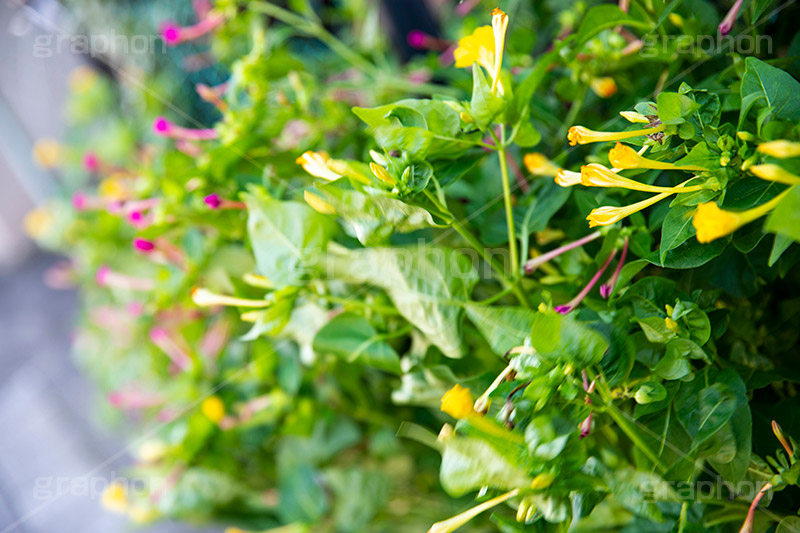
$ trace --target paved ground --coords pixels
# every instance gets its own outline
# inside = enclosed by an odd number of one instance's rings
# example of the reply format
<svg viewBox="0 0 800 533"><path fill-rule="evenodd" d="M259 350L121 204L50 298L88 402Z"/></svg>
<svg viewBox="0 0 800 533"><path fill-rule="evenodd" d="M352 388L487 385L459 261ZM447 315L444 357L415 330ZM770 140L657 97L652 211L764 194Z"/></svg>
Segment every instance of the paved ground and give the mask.
<svg viewBox="0 0 800 533"><path fill-rule="evenodd" d="M85 483L85 476L122 449L125 444L98 424L93 417L93 387L73 364L69 354L69 339L75 314L76 294L68 291L53 291L42 284L42 274L54 258L37 253L13 271L0 274L0 533L115 533L129 530L126 520L101 509L97 495L87 495L86 486L114 477L113 473L122 471L130 458L122 457L97 470ZM196 530L178 524L161 524L140 530L144 533L184 533ZM205 531L222 531L218 528Z"/></svg>

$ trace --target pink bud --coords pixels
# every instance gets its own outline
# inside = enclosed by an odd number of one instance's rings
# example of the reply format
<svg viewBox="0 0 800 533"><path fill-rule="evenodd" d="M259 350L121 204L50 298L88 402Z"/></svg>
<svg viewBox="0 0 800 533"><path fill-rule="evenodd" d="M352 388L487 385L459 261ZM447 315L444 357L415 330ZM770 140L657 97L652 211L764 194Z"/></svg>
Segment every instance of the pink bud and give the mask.
<svg viewBox="0 0 800 533"><path fill-rule="evenodd" d="M222 201L218 194L212 194L205 197L204 201L210 209L216 209L220 207L222 203Z"/></svg>
<svg viewBox="0 0 800 533"><path fill-rule="evenodd" d="M168 333L162 328L158 327L154 327L150 330L149 335L150 338L155 344L168 338Z"/></svg>
<svg viewBox="0 0 800 533"><path fill-rule="evenodd" d="M136 250L143 252L152 252L155 248L155 244L151 241L145 239L139 238L135 238L133 241L133 245Z"/></svg>
<svg viewBox="0 0 800 533"><path fill-rule="evenodd" d="M96 282L101 286L106 284L108 277L111 273L111 269L108 266L104 265L99 267L96 273L95 278Z"/></svg>
<svg viewBox="0 0 800 533"><path fill-rule="evenodd" d="M153 131L158 135L164 136L168 135L172 125L170 121L163 117L159 116L154 120L153 125Z"/></svg>
<svg viewBox="0 0 800 533"><path fill-rule="evenodd" d="M85 194L80 192L78 192L73 195L72 200L72 204L75 209L79 211L84 211L87 207L87 202L88 204L87 198Z"/></svg>
<svg viewBox="0 0 800 533"><path fill-rule="evenodd" d="M568 314L572 309L573 308L569 305L559 305L554 308L555 311L563 315L564 314Z"/></svg>
<svg viewBox="0 0 800 533"><path fill-rule="evenodd" d="M610 295L613 289L613 287L608 285L609 284L603 284L602 286L601 284L599 291L602 298L607 299Z"/></svg>
<svg viewBox="0 0 800 533"><path fill-rule="evenodd" d="M179 44L181 40L181 36L180 27L174 23L169 21L161 25L161 34L164 40L168 45L173 46Z"/></svg>
<svg viewBox="0 0 800 533"><path fill-rule="evenodd" d="M83 165L84 169L88 171L93 173L99 171L99 160L96 154L91 151L89 151L84 154L83 159Z"/></svg>
<svg viewBox="0 0 800 533"><path fill-rule="evenodd" d="M424 32L417 30L413 30L407 33L407 42L412 48L419 49L423 48L425 45L427 40L427 36Z"/></svg>

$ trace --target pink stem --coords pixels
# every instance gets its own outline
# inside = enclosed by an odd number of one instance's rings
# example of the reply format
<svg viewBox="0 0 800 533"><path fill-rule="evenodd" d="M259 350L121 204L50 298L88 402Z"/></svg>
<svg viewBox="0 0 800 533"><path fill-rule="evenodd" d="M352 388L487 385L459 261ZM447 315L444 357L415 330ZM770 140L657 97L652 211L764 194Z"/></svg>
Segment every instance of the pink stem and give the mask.
<svg viewBox="0 0 800 533"><path fill-rule="evenodd" d="M601 235L599 231L596 231L586 236L534 258L526 262L524 269L526 274L532 274L539 266L568 251L592 241Z"/></svg>
<svg viewBox="0 0 800 533"><path fill-rule="evenodd" d="M602 275L616 254L617 250L615 248L604 263L582 291L571 300L565 304L555 307L556 311L562 314L566 314L570 312L581 303L582 300L586 297Z"/></svg>
<svg viewBox="0 0 800 533"><path fill-rule="evenodd" d="M606 299L610 296L616 284L626 258L629 243L628 236L624 240L623 248L619 263L610 279L600 287L600 293L603 298Z"/></svg>

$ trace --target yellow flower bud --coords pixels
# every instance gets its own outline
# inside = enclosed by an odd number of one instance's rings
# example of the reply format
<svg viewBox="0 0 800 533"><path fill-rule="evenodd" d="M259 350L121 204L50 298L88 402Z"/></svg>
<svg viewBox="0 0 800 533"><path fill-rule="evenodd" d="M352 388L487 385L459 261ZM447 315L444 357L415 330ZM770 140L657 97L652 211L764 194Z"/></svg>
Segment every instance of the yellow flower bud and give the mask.
<svg viewBox="0 0 800 533"><path fill-rule="evenodd" d="M544 489L550 486L555 479L554 475L548 472L539 474L535 477L530 486L530 488L539 490Z"/></svg>
<svg viewBox="0 0 800 533"><path fill-rule="evenodd" d="M330 181L336 180L342 176L330 170L327 165L329 158L328 153L321 151L319 152L307 151L297 158L296 163L302 166L304 170L313 176L321 178Z"/></svg>
<svg viewBox="0 0 800 533"><path fill-rule="evenodd" d="M392 177L384 167L377 164L371 161L369 164L370 169L373 173L379 180L392 186L396 185L397 181Z"/></svg>
<svg viewBox="0 0 800 533"><path fill-rule="evenodd" d="M470 390L457 384L441 398L441 411L446 413L458 419L465 418L474 412L473 407L473 399Z"/></svg>
<svg viewBox="0 0 800 533"><path fill-rule="evenodd" d="M219 423L224 418L226 413L224 404L218 396L214 395L207 398L202 402L201 409L202 413L210 420L215 423Z"/></svg>
<svg viewBox="0 0 800 533"><path fill-rule="evenodd" d="M779 183L790 185L796 185L800 184L800 176L795 175L774 164L763 164L750 167L750 172L762 179Z"/></svg>
<svg viewBox="0 0 800 533"><path fill-rule="evenodd" d="M43 237L50 229L53 225L54 217L50 209L46 207L39 207L26 214L24 221L24 227L26 232L31 238L36 239Z"/></svg>
<svg viewBox="0 0 800 533"><path fill-rule="evenodd" d="M618 113L628 121L632 123L643 123L647 124L650 123L650 119L646 116L640 113L631 111L622 111Z"/></svg>
<svg viewBox="0 0 800 533"><path fill-rule="evenodd" d="M61 163L63 155L63 147L58 141L48 138L44 138L36 141L33 147L33 159L39 166L45 169L52 169L58 167Z"/></svg>
<svg viewBox="0 0 800 533"><path fill-rule="evenodd" d="M337 213L334 206L320 197L308 190L304 191L304 198L307 204L316 211L325 215L332 215Z"/></svg>
<svg viewBox="0 0 800 533"><path fill-rule="evenodd" d="M601 77L597 78L593 78L590 83L590 87L595 94L601 98L609 98L616 94L618 89L617 85L614 79L610 77Z"/></svg>
<svg viewBox="0 0 800 533"><path fill-rule="evenodd" d="M114 481L106 487L101 496L101 505L106 509L112 512L119 513L127 513L129 506L129 502L125 488L122 483L118 481Z"/></svg>
<svg viewBox="0 0 800 533"><path fill-rule="evenodd" d="M668 329L674 332L678 332L679 328L678 324L671 318L666 316L665 320L665 324Z"/></svg>
<svg viewBox="0 0 800 533"><path fill-rule="evenodd" d="M554 177L555 183L562 187L569 187L581 184L581 173L562 169L558 169Z"/></svg>
<svg viewBox="0 0 800 533"><path fill-rule="evenodd" d="M557 166L545 156L539 152L527 153L523 158L523 163L526 168L531 174L539 176L555 176L559 170Z"/></svg>
<svg viewBox="0 0 800 533"><path fill-rule="evenodd" d="M800 156L800 143L786 140L776 140L760 144L758 147L758 151L763 154L778 158L791 158Z"/></svg>

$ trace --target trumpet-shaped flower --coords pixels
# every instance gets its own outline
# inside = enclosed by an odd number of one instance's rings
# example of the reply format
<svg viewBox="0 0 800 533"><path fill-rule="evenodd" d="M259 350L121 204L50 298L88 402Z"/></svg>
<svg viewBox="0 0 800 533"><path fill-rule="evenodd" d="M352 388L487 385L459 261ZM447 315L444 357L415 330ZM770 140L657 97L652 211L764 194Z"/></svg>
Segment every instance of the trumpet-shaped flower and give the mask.
<svg viewBox="0 0 800 533"><path fill-rule="evenodd" d="M165 42L170 46L174 46L187 41L194 40L210 32L224 22L225 18L223 14L212 10L202 20L191 26L181 27L172 22L167 22L161 25L161 34Z"/></svg>
<svg viewBox="0 0 800 533"><path fill-rule="evenodd" d="M441 410L457 419L465 418L474 412L473 408L474 404L470 390L456 383L441 399Z"/></svg>
<svg viewBox="0 0 800 533"><path fill-rule="evenodd" d="M526 168L532 175L541 176L556 176L559 171L558 167L544 155L538 152L525 154L523 158L523 163Z"/></svg>
<svg viewBox="0 0 800 533"><path fill-rule="evenodd" d="M369 165L370 169L377 178L381 181L390 185L394 186L397 182L389 173L384 167L373 162L370 162Z"/></svg>
<svg viewBox="0 0 800 533"><path fill-rule="evenodd" d="M106 487L101 496L101 506L114 513L126 514L129 508L129 502L126 489L122 483L118 481L114 481Z"/></svg>
<svg viewBox="0 0 800 533"><path fill-rule="evenodd" d="M581 184L581 173L562 169L558 169L554 177L555 183L562 187L569 187Z"/></svg>
<svg viewBox="0 0 800 533"><path fill-rule="evenodd" d="M707 243L732 233L737 229L765 215L777 206L790 189L787 190L762 205L745 211L735 212L720 209L715 202L707 202L699 205L692 221L697 233L697 240L701 243Z"/></svg>
<svg viewBox="0 0 800 533"><path fill-rule="evenodd" d="M329 157L327 153L323 151L317 152L307 151L297 158L296 163L302 166L304 170L313 176L321 178L330 181L338 179L342 176L334 172L328 168L327 164Z"/></svg>
<svg viewBox="0 0 800 533"><path fill-rule="evenodd" d="M667 193L682 193L698 191L705 188L701 185L685 187L681 185L677 187L667 187L655 186L642 183L621 176L602 165L593 163L581 167L581 184L585 186L604 187L615 187L644 192Z"/></svg>
<svg viewBox="0 0 800 533"><path fill-rule="evenodd" d="M800 142L793 142L786 140L776 140L760 144L757 149L760 153L778 158L791 158L800 156Z"/></svg>
<svg viewBox="0 0 800 533"><path fill-rule="evenodd" d="M587 216L590 227L609 225L617 222L622 219L646 208L670 196L672 193L665 192L653 196L649 198L627 206L618 207L612 206L604 206L596 208Z"/></svg>
<svg viewBox="0 0 800 533"><path fill-rule="evenodd" d="M200 307L221 306L247 307L252 308L263 308L272 304L265 300L255 300L235 297L215 293L207 289L195 287L191 292L191 296L194 303Z"/></svg>
<svg viewBox="0 0 800 533"><path fill-rule="evenodd" d="M230 210L228 209L239 210L246 209L246 204L243 202L234 201L222 198L217 194L211 194L204 197L203 201L207 205L209 209L216 210Z"/></svg>
<svg viewBox="0 0 800 533"><path fill-rule="evenodd" d="M629 245L629 241L628 237L625 237L621 256L618 264L612 276L602 285L601 285L599 290L602 298L606 299L610 296L614 289L622 269L625 263L626 258Z"/></svg>
<svg viewBox="0 0 800 533"><path fill-rule="evenodd" d="M590 292L591 290L598 281L616 255L617 251L615 248L603 264L598 270L585 287L571 300L565 304L561 305L555 307L555 311L562 314L567 314L577 307Z"/></svg>
<svg viewBox="0 0 800 533"><path fill-rule="evenodd" d="M759 165L750 166L749 171L758 177L765 180L790 185L796 185L800 184L800 177L787 171L778 165L772 164L763 164Z"/></svg>
<svg viewBox="0 0 800 533"><path fill-rule="evenodd" d="M526 274L531 274L543 264L573 249L588 243L600 237L601 233L598 231L597 231L539 256L531 259L525 263L524 270Z"/></svg>
<svg viewBox="0 0 800 533"><path fill-rule="evenodd" d="M458 47L454 50L455 66L459 68L465 68L477 63L488 71L492 78L492 94L503 93L503 89L500 79L500 73L502 66L505 38L508 25L508 15L499 8L495 8L492 13L492 26L480 26L470 35L459 40Z"/></svg>
<svg viewBox="0 0 800 533"><path fill-rule="evenodd" d="M612 166L619 169L663 169L667 170L671 169L691 171L703 171L708 169L698 166L691 165L679 166L673 163L653 160L644 157L630 147L617 142L615 146L609 150L608 159Z"/></svg>
<svg viewBox="0 0 800 533"><path fill-rule="evenodd" d="M591 130L582 126L571 126L568 132L568 139L571 146L578 144L586 144L596 142L615 141L652 134L664 131L666 126L662 124L651 128L618 132L601 132Z"/></svg>
<svg viewBox="0 0 800 533"><path fill-rule="evenodd" d="M447 520L435 523L426 533L450 533L461 527L481 513L498 505L518 495L520 489L515 489L506 493L486 501L466 511Z"/></svg>
<svg viewBox="0 0 800 533"><path fill-rule="evenodd" d="M163 117L156 117L153 123L153 132L157 135L170 138L190 141L211 140L218 138L218 133L214 128L202 129L185 128L175 124Z"/></svg>

